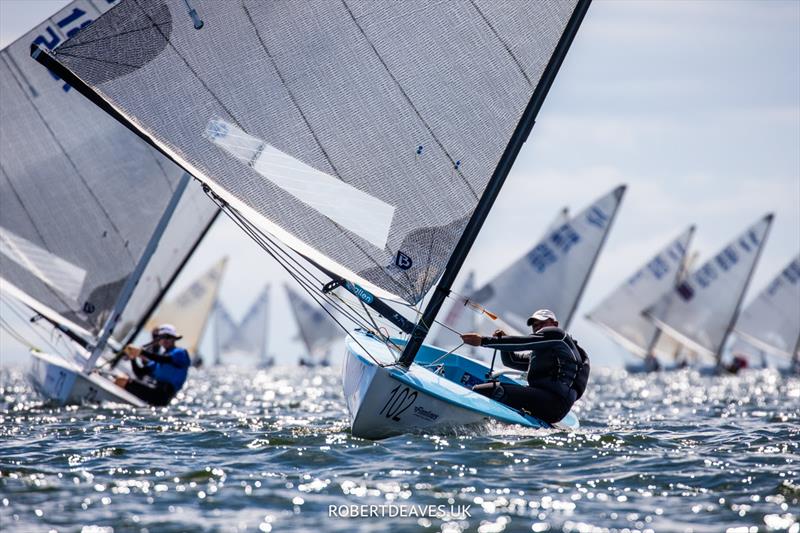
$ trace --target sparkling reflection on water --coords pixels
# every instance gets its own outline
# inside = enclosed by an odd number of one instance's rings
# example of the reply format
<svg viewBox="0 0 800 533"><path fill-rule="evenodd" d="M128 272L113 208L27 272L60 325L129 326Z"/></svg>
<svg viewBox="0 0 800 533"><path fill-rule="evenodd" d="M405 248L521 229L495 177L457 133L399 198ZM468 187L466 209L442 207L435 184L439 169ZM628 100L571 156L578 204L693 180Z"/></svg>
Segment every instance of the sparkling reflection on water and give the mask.
<svg viewBox="0 0 800 533"><path fill-rule="evenodd" d="M707 378L688 371L649 376L630 376L621 371L595 370L586 396L576 407L584 427L575 433L523 429L497 424L446 435L405 435L375 443L350 436L338 371L276 368L265 371L213 368L194 372L185 391L170 409L135 409L121 406L52 408L42 404L18 371L0 370L0 529L11 531L85 530L132 531L362 531L377 530L408 531L625 531L800 531L800 380L784 378L774 371L753 371L739 377ZM402 503L411 515L410 506L442 506L444 517L329 518L329 507ZM471 517L447 515L469 505Z"/></svg>

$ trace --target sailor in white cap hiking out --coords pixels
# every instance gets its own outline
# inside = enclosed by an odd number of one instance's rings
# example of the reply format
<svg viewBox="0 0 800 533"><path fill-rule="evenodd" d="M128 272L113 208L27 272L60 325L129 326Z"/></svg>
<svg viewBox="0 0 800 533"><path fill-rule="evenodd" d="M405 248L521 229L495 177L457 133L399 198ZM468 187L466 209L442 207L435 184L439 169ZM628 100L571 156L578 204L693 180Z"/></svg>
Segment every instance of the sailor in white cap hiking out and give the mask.
<svg viewBox="0 0 800 533"><path fill-rule="evenodd" d="M153 332L154 341L159 341L157 345L148 344L143 348L131 345L126 346L124 350L126 355L132 362L132 367L137 379L122 377L115 379L117 384L151 405L158 406L168 405L171 400L183 386L186 380L191 361L187 350L176 346L175 342L181 338L172 324L163 324Z"/></svg>
<svg viewBox="0 0 800 533"><path fill-rule="evenodd" d="M564 418L574 404L584 393L588 380L590 365L588 356L572 337L560 328L555 314L547 309L539 309L528 319L527 324L533 328L530 336L508 336L503 330L497 330L492 337L483 337L475 332L462 335L463 342L470 345L487 347L501 350L501 357L504 365L513 369L527 371L528 386L492 381L474 386L473 390L516 409L524 411L549 423L554 423Z"/></svg>

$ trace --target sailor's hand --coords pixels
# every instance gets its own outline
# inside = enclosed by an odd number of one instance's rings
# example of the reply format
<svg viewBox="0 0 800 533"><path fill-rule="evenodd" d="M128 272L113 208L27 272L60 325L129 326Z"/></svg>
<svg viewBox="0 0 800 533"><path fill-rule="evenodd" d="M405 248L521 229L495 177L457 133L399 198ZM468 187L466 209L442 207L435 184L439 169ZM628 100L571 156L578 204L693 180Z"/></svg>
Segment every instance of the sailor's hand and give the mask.
<svg viewBox="0 0 800 533"><path fill-rule="evenodd" d="M501 329L497 329L493 334L493 337L502 338L500 337L507 336L506 332L503 332L505 331Z"/></svg>
<svg viewBox="0 0 800 533"><path fill-rule="evenodd" d="M133 359L140 355L141 353L141 348L131 345L127 345L123 350L128 358L129 359Z"/></svg>
<svg viewBox="0 0 800 533"><path fill-rule="evenodd" d="M464 343L473 346L480 346L481 344L482 336L477 333L467 333L462 335L461 334L461 338Z"/></svg>

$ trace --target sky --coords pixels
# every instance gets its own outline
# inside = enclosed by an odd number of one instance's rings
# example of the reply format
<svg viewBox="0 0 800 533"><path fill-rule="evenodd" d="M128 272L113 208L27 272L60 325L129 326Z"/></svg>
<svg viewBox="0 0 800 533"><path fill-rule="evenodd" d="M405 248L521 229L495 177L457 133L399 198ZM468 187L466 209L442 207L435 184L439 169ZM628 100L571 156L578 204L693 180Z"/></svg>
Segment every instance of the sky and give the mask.
<svg viewBox="0 0 800 533"><path fill-rule="evenodd" d="M538 117L537 122L461 272L475 270L479 286L531 247L563 205L576 212L618 184L628 184L627 193L603 252L590 279L571 331L600 367L621 365L626 353L582 316L679 232L692 223L698 225L694 243L703 261L768 211L777 216L745 301L755 295L800 250L800 1L594 1ZM225 254L231 258L220 296L236 318L244 314L262 283L274 285L269 348L282 363L293 363L302 352L280 283L289 280L288 275L226 219L221 219L208 235L174 287L179 291ZM68 2L56 0L0 0L0 46L4 46ZM0 366L25 362L25 348L0 332Z"/></svg>

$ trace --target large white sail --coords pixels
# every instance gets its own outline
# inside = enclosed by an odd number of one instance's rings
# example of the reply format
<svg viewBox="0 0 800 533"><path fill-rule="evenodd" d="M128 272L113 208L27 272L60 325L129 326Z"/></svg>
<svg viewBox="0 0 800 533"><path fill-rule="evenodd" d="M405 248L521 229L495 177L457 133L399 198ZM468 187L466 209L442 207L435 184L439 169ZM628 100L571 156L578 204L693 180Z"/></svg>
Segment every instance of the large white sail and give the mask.
<svg viewBox="0 0 800 533"><path fill-rule="evenodd" d="M623 197L626 187L620 186L600 198L563 224L553 229L527 253L513 263L472 295L472 299L499 317L518 333L530 330L526 322L531 313L539 308L549 308L555 313L563 327L568 327Z"/></svg>
<svg viewBox="0 0 800 533"><path fill-rule="evenodd" d="M704 354L720 359L723 348L739 312L740 305L772 223L773 216L769 214L756 222L674 288L670 290L645 311L645 315L665 332L680 342Z"/></svg>
<svg viewBox="0 0 800 533"><path fill-rule="evenodd" d="M394 295L416 304L439 279L493 175L507 173L509 141L515 134L521 142L561 60L587 6L575 0L530 3L485 1L424 3L351 1L327 2L194 1L191 5L204 24L195 27L183 0L123 0L117 7L54 51L54 62L75 75L84 92L212 188L232 209L326 269L380 292Z"/></svg>
<svg viewBox="0 0 800 533"><path fill-rule="evenodd" d="M183 337L181 344L192 354L196 354L218 297L219 287L222 280L227 262L227 257L221 259L176 296L175 298L163 303L152 317L147 321L147 328L151 329L163 323L173 324Z"/></svg>
<svg viewBox="0 0 800 533"><path fill-rule="evenodd" d="M270 286L266 285L260 292L240 321L236 326L235 330L221 346L221 353L236 352L247 355L262 362L266 362L267 357L270 292Z"/></svg>
<svg viewBox="0 0 800 533"><path fill-rule="evenodd" d="M734 331L741 340L750 345L757 351L763 351L785 357L797 357L797 353L800 348L800 255L798 255L745 307L738 319ZM733 350L753 353L754 349L739 345Z"/></svg>
<svg viewBox="0 0 800 533"><path fill-rule="evenodd" d="M306 349L306 353L312 360L325 357L331 345L342 337L342 329L331 317L328 313L333 311L329 308L323 309L318 305L310 303L288 284L284 284L292 311L298 327L300 337Z"/></svg>
<svg viewBox="0 0 800 533"><path fill-rule="evenodd" d="M101 15L115 2L79 0L72 2L0 52L0 268L0 287L57 323L73 327L90 339L98 336L143 253L181 177L182 170L93 105L69 85L29 59L31 44L53 48ZM113 335L120 342L139 329L217 213L197 184L190 184L179 202L171 220L121 316Z"/></svg>
<svg viewBox="0 0 800 533"><path fill-rule="evenodd" d="M668 355L672 358L673 353L664 354L665 351L674 352L674 343L667 342L667 337L656 345L659 340L659 329L642 315L642 311L679 283L685 263L688 247L694 231L693 225L687 229L649 260L631 276L604 299L587 315L588 319L599 325L613 338L634 354L644 357L648 355Z"/></svg>

